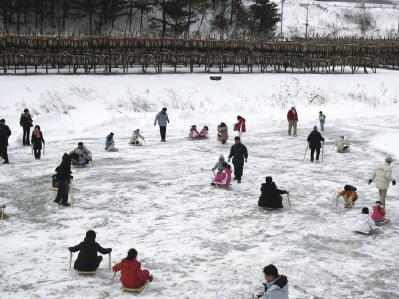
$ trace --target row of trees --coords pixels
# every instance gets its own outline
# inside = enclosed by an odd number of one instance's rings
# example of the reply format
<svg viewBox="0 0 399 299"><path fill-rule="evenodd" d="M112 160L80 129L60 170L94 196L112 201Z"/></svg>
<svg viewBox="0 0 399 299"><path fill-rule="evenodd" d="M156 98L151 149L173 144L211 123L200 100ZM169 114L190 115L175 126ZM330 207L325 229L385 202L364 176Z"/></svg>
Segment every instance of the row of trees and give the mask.
<svg viewBox="0 0 399 299"><path fill-rule="evenodd" d="M183 37L207 34L216 34L220 37L238 37L269 38L273 36L279 17L276 4L267 0L129 0L0 0L0 32L9 33L29 33L52 34L66 33L105 34L112 33L142 35L172 36Z"/></svg>

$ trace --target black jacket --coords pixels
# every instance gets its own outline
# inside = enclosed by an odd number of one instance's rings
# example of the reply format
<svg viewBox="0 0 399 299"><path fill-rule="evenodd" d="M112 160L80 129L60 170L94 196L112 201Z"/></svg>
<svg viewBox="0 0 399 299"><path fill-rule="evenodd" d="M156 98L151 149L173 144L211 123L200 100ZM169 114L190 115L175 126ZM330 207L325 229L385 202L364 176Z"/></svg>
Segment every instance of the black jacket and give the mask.
<svg viewBox="0 0 399 299"><path fill-rule="evenodd" d="M33 121L30 114L28 112L28 114L26 117L24 112L23 114L22 112L20 120L20 125L24 128L28 128L32 127Z"/></svg>
<svg viewBox="0 0 399 299"><path fill-rule="evenodd" d="M97 257L97 252L100 252L102 254L107 254L112 251L111 247L106 249L101 247L96 241L95 243L95 238L85 237L84 241L76 246L68 248L72 252L79 251L78 257L74 264L74 268L81 271L92 271L96 270L99 264Z"/></svg>
<svg viewBox="0 0 399 299"><path fill-rule="evenodd" d="M44 141L42 132L40 130L40 137L37 137L34 133L34 132L32 133L31 140L34 149L38 149L41 150L42 148L42 143L45 143L45 141Z"/></svg>
<svg viewBox="0 0 399 299"><path fill-rule="evenodd" d="M309 135L307 139L308 142L310 147L316 148L320 148L321 146L321 142L324 142L324 138L321 136L320 132L316 131L312 131Z"/></svg>
<svg viewBox="0 0 399 299"><path fill-rule="evenodd" d="M72 172L71 171L71 160L68 154L64 154L61 164L55 169L56 173L56 179L59 180L69 180Z"/></svg>
<svg viewBox="0 0 399 299"><path fill-rule="evenodd" d="M288 191L278 189L274 182L270 183L263 183L260 190L261 190L261 195L259 198L258 205L262 207L275 208L283 208L281 194L286 194L287 192Z"/></svg>
<svg viewBox="0 0 399 299"><path fill-rule="evenodd" d="M0 146L8 146L8 139L11 134L11 131L7 125L4 125L0 126Z"/></svg>
<svg viewBox="0 0 399 299"><path fill-rule="evenodd" d="M231 148L229 156L229 159L233 157L233 164L243 165L244 163L244 159L246 159L248 158L248 154L246 146L241 143L237 143L239 144L234 144Z"/></svg>

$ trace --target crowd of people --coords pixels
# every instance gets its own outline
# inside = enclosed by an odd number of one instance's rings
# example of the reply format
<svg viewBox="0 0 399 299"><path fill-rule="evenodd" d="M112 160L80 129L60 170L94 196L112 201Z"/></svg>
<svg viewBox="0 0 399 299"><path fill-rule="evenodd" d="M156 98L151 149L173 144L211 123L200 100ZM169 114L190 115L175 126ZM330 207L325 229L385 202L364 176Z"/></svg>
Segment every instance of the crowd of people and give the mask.
<svg viewBox="0 0 399 299"><path fill-rule="evenodd" d="M246 119L238 114L234 129L237 133L227 159L222 154L212 169L214 176L211 184L220 188L228 188L235 179L240 184L243 176L244 164L248 162L248 149L242 142L246 127ZM396 182L392 175L392 157L386 156L385 163L376 168L369 180L369 185L374 181L379 192L379 200L373 205L371 216L368 207L363 207L357 217L356 230L365 233L371 233L377 231L377 226L383 224L386 219L385 202L388 188L390 184L395 186ZM57 194L54 202L61 205L69 206L68 198L72 179L71 165L82 167L92 161L92 152L80 141L76 148L68 153L63 154L61 163L56 169ZM93 230L88 230L84 241L73 247L68 248L72 252L80 251L73 268L80 271L96 271L103 258L96 253L107 254L111 252L111 248L104 249L95 241L96 235ZM152 281L153 277L148 270L142 270L141 265L137 259L137 251L133 248L128 251L127 257L111 269L116 272L121 271L121 282L125 288L138 288L148 281ZM277 268L273 265L269 265L264 268L265 282L265 291L257 297L266 299L273 298L288 298L288 282L287 277L278 274ZM23 145L31 146L35 159L40 159L45 145L43 134L39 125L35 125L30 139L30 129L33 125L33 119L28 109L25 109L20 118L20 124L23 130ZM290 195L287 190L279 189L271 176L266 176L265 183L261 184L258 206L271 209L283 209L283 194ZM318 163L325 139L321 134L325 129L326 116L320 110L318 119L320 123L320 132L316 125L306 139L310 150L310 161ZM337 204L341 196L345 208L354 208L358 198L357 188L348 184L337 194ZM0 119L0 152L5 164L9 163L7 150L8 140L11 134L10 128L5 123L5 119ZM169 119L166 106L156 114L154 125L158 124L160 129L161 142L166 142L166 129ZM297 136L298 113L293 105L287 114L288 128L288 135ZM208 138L209 127L205 126L198 132L196 125L192 125L189 131L189 139ZM221 122L217 127L217 140L225 145L229 137L227 123ZM341 135L334 144L338 153L349 153L351 143ZM145 139L141 134L139 129L135 129L131 137L129 145L142 145ZM113 131L105 138L105 151L119 151L115 146ZM233 168L229 164L232 160Z"/></svg>

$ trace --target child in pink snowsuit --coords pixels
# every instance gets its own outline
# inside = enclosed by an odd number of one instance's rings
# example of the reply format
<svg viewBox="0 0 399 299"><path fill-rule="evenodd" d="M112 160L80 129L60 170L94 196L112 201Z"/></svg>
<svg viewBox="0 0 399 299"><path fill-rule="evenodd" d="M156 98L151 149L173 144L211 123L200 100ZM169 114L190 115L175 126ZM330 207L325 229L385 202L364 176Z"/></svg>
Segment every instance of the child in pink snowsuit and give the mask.
<svg viewBox="0 0 399 299"><path fill-rule="evenodd" d="M209 136L207 136L208 134L208 127L206 126L204 126L201 130L199 134L199 137L205 138Z"/></svg>
<svg viewBox="0 0 399 299"><path fill-rule="evenodd" d="M197 130L196 125L192 125L190 130L189 133L189 138L196 138L200 136L200 134Z"/></svg>
<svg viewBox="0 0 399 299"><path fill-rule="evenodd" d="M371 208L373 208L373 212L371 217L376 223L381 222L385 220L385 209L383 206L380 201L376 201L375 205Z"/></svg>
<svg viewBox="0 0 399 299"><path fill-rule="evenodd" d="M231 172L231 167L227 162L223 163L223 169L221 173L216 174L216 175L212 184L215 185L217 184L220 187L226 187L230 185L231 181L231 176L232 170Z"/></svg>

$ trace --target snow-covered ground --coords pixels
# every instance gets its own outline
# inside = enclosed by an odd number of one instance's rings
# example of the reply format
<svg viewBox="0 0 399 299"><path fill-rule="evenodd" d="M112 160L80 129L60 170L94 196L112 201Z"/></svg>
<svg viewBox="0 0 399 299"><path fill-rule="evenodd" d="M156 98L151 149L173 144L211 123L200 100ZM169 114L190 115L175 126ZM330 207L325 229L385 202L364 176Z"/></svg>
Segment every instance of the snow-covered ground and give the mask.
<svg viewBox="0 0 399 299"><path fill-rule="evenodd" d="M121 294L118 281L112 284L106 256L95 277L82 277L69 270L69 247L83 240L86 229L95 229L100 245L113 248L112 259L114 263L125 257L129 247L137 248L143 267L151 270L155 278L143 298L249 298L253 292L261 290L263 280L262 267L273 262L290 281L290 298L398 298L399 192L397 186L388 190L387 213L392 220L376 237L353 234L355 216L364 205L370 207L378 197L376 187L367 185L368 178L387 153L398 159L399 133L399 72L379 71L375 74L337 75L287 74L223 75L222 81L211 81L206 74L107 76L11 76L0 79L0 118L5 118L12 131L9 149L10 165L0 165L0 203L6 203L9 219L0 221L0 298L132 298L131 294ZM242 140L250 152L241 185L234 183L229 191L210 187L211 168L221 154L228 155L234 133L231 129L238 113L246 118L248 131ZM51 190L50 179L64 152L71 150L82 140L93 151L94 163L85 169L74 169L75 203L74 208L62 208L54 203L55 192ZM19 116L25 106L33 112L34 122L42 127L46 142L46 153L41 161L34 160L29 147L22 147L22 131L19 126ZM267 175L272 175L278 186L289 191L292 207L277 211L266 211L257 207L260 185ZM303 158L308 133L317 122L319 109L327 115L323 164L312 164ZM335 206L336 193L347 183L357 186L360 197L357 207L351 210ZM154 116L163 106L167 106L170 119L166 143L159 142L158 127L153 126ZM287 136L286 112L293 103L299 112L299 134L297 138ZM190 142L186 137L191 124L210 126L210 139ZM343 134L353 142L351 154L337 154L332 148L333 140ZM216 127L223 120L230 127L230 139L225 146L216 141ZM144 147L127 146L132 131L139 127L148 142ZM104 137L114 131L119 153L104 152ZM397 163L393 162L394 174L398 176Z"/></svg>

